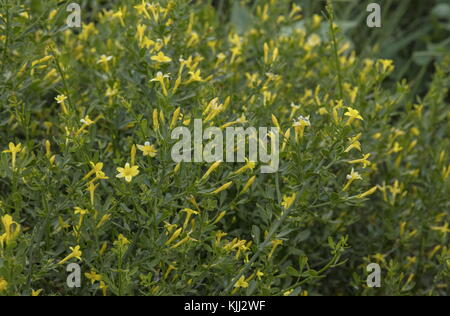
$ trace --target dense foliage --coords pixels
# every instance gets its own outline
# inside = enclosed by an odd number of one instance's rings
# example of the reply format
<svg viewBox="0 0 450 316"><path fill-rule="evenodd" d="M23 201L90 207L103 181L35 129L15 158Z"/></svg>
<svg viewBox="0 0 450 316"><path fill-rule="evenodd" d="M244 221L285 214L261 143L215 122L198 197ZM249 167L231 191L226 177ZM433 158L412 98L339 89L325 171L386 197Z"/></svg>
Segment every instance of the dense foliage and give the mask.
<svg viewBox="0 0 450 316"><path fill-rule="evenodd" d="M422 87L426 92L419 98L407 81L388 82L396 67L392 60L360 57L338 23L334 23L333 7L328 5L323 15L306 14L300 4L285 0L261 0L248 5L238 2L228 20L209 1L161 0L148 3L138 1L92 2L89 9L83 6L83 28L66 28L66 3L58 6L57 1L28 1L2 0L0 15L0 149L0 295L430 295L449 294L450 256L448 245L450 200L449 83L450 55L446 49L436 61L433 79ZM171 158L171 131L178 126L192 127L195 118L203 118L205 126L279 126L281 137L280 170L275 174L261 174L259 163L178 163ZM68 263L79 263L83 272L82 288L72 289L66 285ZM366 266L377 262L382 268L382 288L368 288Z"/></svg>

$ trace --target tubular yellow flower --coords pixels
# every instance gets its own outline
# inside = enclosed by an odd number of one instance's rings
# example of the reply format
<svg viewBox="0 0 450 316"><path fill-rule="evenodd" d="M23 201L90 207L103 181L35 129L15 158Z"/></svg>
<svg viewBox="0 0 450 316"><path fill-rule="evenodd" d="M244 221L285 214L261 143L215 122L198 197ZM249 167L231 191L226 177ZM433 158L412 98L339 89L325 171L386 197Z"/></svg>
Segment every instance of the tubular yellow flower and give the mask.
<svg viewBox="0 0 450 316"><path fill-rule="evenodd" d="M163 90L163 92L164 96L168 96L168 91L166 87L165 80L166 78L170 78L169 75L163 74L162 72L158 72L155 78L154 78L149 81L154 82L158 82L160 83Z"/></svg>
<svg viewBox="0 0 450 316"><path fill-rule="evenodd" d="M283 244L283 241L278 239L271 241L272 245L272 249L268 257L269 259L272 258L272 257L274 253L278 247L279 246Z"/></svg>
<svg viewBox="0 0 450 316"><path fill-rule="evenodd" d="M169 265L168 269L165 274L164 277L164 279L168 279L167 278L170 274L172 271L178 269L173 265Z"/></svg>
<svg viewBox="0 0 450 316"><path fill-rule="evenodd" d="M101 55L100 59L97 62L97 64L103 64L105 69L105 72L109 73L109 62L114 58L111 56Z"/></svg>
<svg viewBox="0 0 450 316"><path fill-rule="evenodd" d="M82 251L80 250L80 246L76 246L74 247L70 247L71 253L65 258L58 263L58 265L61 265L70 260L74 258L75 258L81 261Z"/></svg>
<svg viewBox="0 0 450 316"><path fill-rule="evenodd" d="M199 215L199 212L188 208L186 208L181 211L186 213L186 216L185 221L183 225L183 229L185 229L187 226L190 219L192 215Z"/></svg>
<svg viewBox="0 0 450 316"><path fill-rule="evenodd" d="M264 54L264 63L267 64L269 63L269 47L267 43L264 43L264 48L263 46Z"/></svg>
<svg viewBox="0 0 450 316"><path fill-rule="evenodd" d="M234 286L236 288L247 288L249 286L248 282L245 281L245 276L241 276L241 277L236 283Z"/></svg>
<svg viewBox="0 0 450 316"><path fill-rule="evenodd" d="M174 174L176 174L180 171L181 167L181 163L178 163L175 167L173 171Z"/></svg>
<svg viewBox="0 0 450 316"><path fill-rule="evenodd" d="M2 241L6 243L6 245L8 245L17 238L20 233L21 229L21 225L14 221L12 217L10 215L6 214L1 219L5 232L3 236L2 237Z"/></svg>
<svg viewBox="0 0 450 316"><path fill-rule="evenodd" d="M131 165L135 165L135 162L137 150L136 145L133 144L131 148L131 154L130 152L131 159L130 159L131 161Z"/></svg>
<svg viewBox="0 0 450 316"><path fill-rule="evenodd" d="M86 180L90 177L95 174L97 178L103 178L105 177L105 173L102 170L104 166L104 164L102 163L98 163L96 164L92 162L90 162L91 166L92 166L92 170L87 174L85 176L82 180Z"/></svg>
<svg viewBox="0 0 450 316"><path fill-rule="evenodd" d="M353 182L357 180L362 180L362 179L361 175L357 172L354 171L354 169L352 169L350 174L346 176L348 181L346 185L344 186L343 191L347 191Z"/></svg>
<svg viewBox="0 0 450 316"><path fill-rule="evenodd" d="M10 148L8 150L4 150L3 153L10 153L12 157L12 168L14 171L16 164L16 160L17 154L21 152L23 149L21 144L15 145L14 143L10 142L8 147Z"/></svg>
<svg viewBox="0 0 450 316"><path fill-rule="evenodd" d="M67 106L66 108L65 101L67 100L67 96L63 95L59 95L54 99L58 102L57 103L61 105L61 110L62 108L63 113L67 115L68 113Z"/></svg>
<svg viewBox="0 0 450 316"><path fill-rule="evenodd" d="M139 5L134 6L135 10L137 11L139 15L143 15L144 16L148 19L152 19L151 18L147 10L147 7L148 5L145 0L142 0L141 4Z"/></svg>
<svg viewBox="0 0 450 316"><path fill-rule="evenodd" d="M80 215L79 223L77 227L78 229L82 226L85 215L87 215L89 213L88 210L82 209L78 207L75 207L74 212L75 215Z"/></svg>
<svg viewBox="0 0 450 316"><path fill-rule="evenodd" d="M225 211L224 211L220 213L216 219L217 220L214 220L213 224L218 224L216 223L220 222L221 219L225 216L227 212Z"/></svg>
<svg viewBox="0 0 450 316"><path fill-rule="evenodd" d="M290 196L283 196L283 202L281 204L285 209L289 209L293 204L295 201L297 197L297 193L296 195L295 193Z"/></svg>
<svg viewBox="0 0 450 316"><path fill-rule="evenodd" d="M311 125L309 117L310 116L306 117L300 116L298 119L298 121L295 121L293 126L295 130L296 140L298 142L303 138L304 134L305 127L310 127Z"/></svg>
<svg viewBox="0 0 450 316"><path fill-rule="evenodd" d="M443 226L439 227L435 226L430 228L433 229L431 230L437 231L441 233L446 236L449 232L450 234L449 224L447 221Z"/></svg>
<svg viewBox="0 0 450 316"><path fill-rule="evenodd" d="M180 229L177 229L171 237L166 241L165 245L167 245L171 244L174 240L178 238L181 233L183 229L182 228L178 228Z"/></svg>
<svg viewBox="0 0 450 316"><path fill-rule="evenodd" d="M189 74L191 77L188 82L185 83L187 84L193 82L202 82L206 81L202 78L201 74L201 70L197 70L197 71L194 72L194 71L189 72Z"/></svg>
<svg viewBox="0 0 450 316"><path fill-rule="evenodd" d="M175 127L179 119L181 111L181 109L179 106L175 111L172 118L170 126L171 129Z"/></svg>
<svg viewBox="0 0 450 316"><path fill-rule="evenodd" d="M159 52L157 55L151 57L151 60L160 63L169 63L173 60L170 57L166 56L163 52Z"/></svg>
<svg viewBox="0 0 450 316"><path fill-rule="evenodd" d="M103 296L107 296L107 293L108 287L105 283L104 281L100 281L100 283L99 287L102 291Z"/></svg>
<svg viewBox="0 0 450 316"><path fill-rule="evenodd" d="M138 145L137 148L141 151L142 151L144 156L148 156L152 158L156 157L157 152L158 152L155 147L156 146L151 145L150 142L145 142L145 144L143 145Z"/></svg>
<svg viewBox="0 0 450 316"><path fill-rule="evenodd" d="M347 126L352 124L355 119L360 120L364 120L363 118L358 111L350 107L347 107L347 111L344 115L348 117L350 117L349 118L346 124Z"/></svg>
<svg viewBox="0 0 450 316"><path fill-rule="evenodd" d="M156 109L154 109L153 114L153 128L155 132L159 131L159 123L158 110Z"/></svg>
<svg viewBox="0 0 450 316"><path fill-rule="evenodd" d="M369 196L374 194L378 189L378 187L376 186L367 191L355 197L359 198L357 199L362 199Z"/></svg>
<svg viewBox="0 0 450 316"><path fill-rule="evenodd" d="M211 166L204 175L201 179L201 181L205 180L209 177L211 173L215 171L222 163L222 161L218 161L214 163Z"/></svg>
<svg viewBox="0 0 450 316"><path fill-rule="evenodd" d="M362 136L362 134L361 133L356 136L352 138L349 138L350 144L345 151L345 153L347 153L354 149L356 149L360 151L362 151L361 147L361 143L359 141Z"/></svg>
<svg viewBox="0 0 450 316"><path fill-rule="evenodd" d="M290 139L291 133L291 129L289 128L284 135L284 139L281 150L283 152L286 148L286 147L288 144Z"/></svg>
<svg viewBox="0 0 450 316"><path fill-rule="evenodd" d="M130 183L132 181L133 177L136 177L139 173L139 167L137 166L130 166L129 162L128 164L127 162L124 168L117 168L117 171L120 173L115 177L120 178L125 178L126 181Z"/></svg>
<svg viewBox="0 0 450 316"><path fill-rule="evenodd" d="M37 297L42 293L43 289L38 289L40 290L32 290L31 296L33 297Z"/></svg>
<svg viewBox="0 0 450 316"><path fill-rule="evenodd" d="M52 59L54 57L49 55L50 56L46 56L38 60L33 61L31 65L31 67L33 67L39 64L45 63L46 62Z"/></svg>
<svg viewBox="0 0 450 316"><path fill-rule="evenodd" d="M130 242L123 234L119 234L118 239L113 243L119 247L123 248L124 247L130 244Z"/></svg>
<svg viewBox="0 0 450 316"><path fill-rule="evenodd" d="M190 241L198 241L192 238L189 235L187 236L183 239L171 247L171 249L173 249L177 248L186 243Z"/></svg>
<svg viewBox="0 0 450 316"><path fill-rule="evenodd" d="M91 273L85 273L85 277L89 280L90 280L93 285L96 282L100 282L102 280L102 276L98 274L94 271L89 272Z"/></svg>
<svg viewBox="0 0 450 316"><path fill-rule="evenodd" d="M251 187L256 180L257 178L258 177L255 176L251 177L245 185L240 194L243 194L247 192Z"/></svg>
<svg viewBox="0 0 450 316"><path fill-rule="evenodd" d="M256 163L247 159L245 160L247 161L246 165L235 172L234 171L233 175L238 175L243 173L248 170L252 170L256 167Z"/></svg>
<svg viewBox="0 0 450 316"><path fill-rule="evenodd" d="M229 182L225 184L211 193L211 194L216 195L226 190L232 186L233 182L231 182L233 181Z"/></svg>
<svg viewBox="0 0 450 316"><path fill-rule="evenodd" d="M364 168L366 168L371 165L371 162L367 159L372 155L370 154L366 154L368 155L364 155L364 157L360 159L347 162L350 164L362 164Z"/></svg>
<svg viewBox="0 0 450 316"><path fill-rule="evenodd" d="M111 214L107 214L103 216L99 222L96 227L97 229L104 225L111 217Z"/></svg>
<svg viewBox="0 0 450 316"><path fill-rule="evenodd" d="M0 277L0 292L3 292L7 290L8 286L8 282L4 279Z"/></svg>
<svg viewBox="0 0 450 316"><path fill-rule="evenodd" d="M272 121L276 128L277 127L281 129L279 122L276 116L272 114Z"/></svg>
<svg viewBox="0 0 450 316"><path fill-rule="evenodd" d="M95 195L95 191L98 186L98 184L96 185L92 182L88 184L88 188L86 190L89 192L90 196L90 201L92 206L94 206Z"/></svg>

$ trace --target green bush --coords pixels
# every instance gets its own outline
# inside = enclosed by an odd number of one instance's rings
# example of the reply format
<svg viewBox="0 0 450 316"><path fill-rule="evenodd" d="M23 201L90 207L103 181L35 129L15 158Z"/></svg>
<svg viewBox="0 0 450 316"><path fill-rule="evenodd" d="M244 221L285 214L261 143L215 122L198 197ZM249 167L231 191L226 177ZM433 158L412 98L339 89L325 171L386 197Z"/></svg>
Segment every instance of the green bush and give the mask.
<svg viewBox="0 0 450 316"><path fill-rule="evenodd" d="M286 0L259 1L245 9L244 3L238 4L229 22L207 1L159 0L144 8L138 1L95 2L83 7L83 29L65 29L67 11L55 1L1 1L0 44L3 48L0 69L0 145L3 151L0 156L0 295L223 295L448 295L450 260L448 242L450 158L448 93L450 56L446 50L424 97L417 97L406 80L387 87L383 85L396 68L392 60L359 58L334 20L331 6L325 17L305 14L300 7ZM177 125L192 128L196 117L213 126L279 126L281 133L280 171L273 174L260 174L260 163L179 163L171 159L171 132ZM67 288L67 263L79 263L84 274L81 289ZM366 286L366 266L377 262L382 268L382 287L374 289Z"/></svg>

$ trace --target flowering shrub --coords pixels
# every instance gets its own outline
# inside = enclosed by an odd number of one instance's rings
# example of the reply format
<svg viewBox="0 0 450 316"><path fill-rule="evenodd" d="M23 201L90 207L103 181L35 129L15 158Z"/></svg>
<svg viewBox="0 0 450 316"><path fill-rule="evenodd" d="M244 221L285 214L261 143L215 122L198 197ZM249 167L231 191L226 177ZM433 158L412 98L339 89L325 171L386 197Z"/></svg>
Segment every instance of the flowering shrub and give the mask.
<svg viewBox="0 0 450 316"><path fill-rule="evenodd" d="M96 13L96 7L83 13L83 28L64 28L67 12L54 1L7 1L1 10L0 45L3 49L0 67L0 144L3 151L0 157L0 295L402 295L449 294L450 256L448 244L450 158L448 93L450 61L448 53L436 67L436 73L424 97L413 96L407 81L392 87L383 84L396 67L391 60L371 60L358 57L333 21L333 8L329 6L326 16L303 16L301 7L285 0L262 0L248 9L240 3L240 18L229 21L205 1L161 0L150 3L120 0ZM176 163L171 157L173 129L182 125L193 130L194 119L203 119L204 125L225 127L274 126L280 129L280 167L277 173L261 174L259 162ZM67 287L67 264L78 263L83 271L81 288ZM371 263L382 266L381 288L368 288L366 267Z"/></svg>

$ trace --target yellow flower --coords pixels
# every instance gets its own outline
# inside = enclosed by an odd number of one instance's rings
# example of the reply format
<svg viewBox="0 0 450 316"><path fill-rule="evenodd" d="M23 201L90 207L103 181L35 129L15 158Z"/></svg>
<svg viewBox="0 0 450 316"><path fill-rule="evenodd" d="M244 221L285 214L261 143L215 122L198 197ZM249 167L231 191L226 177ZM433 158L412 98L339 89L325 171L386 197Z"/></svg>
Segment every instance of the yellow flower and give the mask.
<svg viewBox="0 0 450 316"><path fill-rule="evenodd" d="M163 94L166 96L168 96L168 92L166 87L165 80L166 78L170 78L169 75L163 74L162 72L158 72L155 78L154 78L149 81L154 82L159 82L161 85L163 90Z"/></svg>
<svg viewBox="0 0 450 316"><path fill-rule="evenodd" d="M182 228L178 228L180 229L177 229L171 237L166 241L165 245L169 245L171 243L177 238L178 238L182 231Z"/></svg>
<svg viewBox="0 0 450 316"><path fill-rule="evenodd" d="M141 151L142 151L144 156L149 156L153 158L156 156L157 152L156 148L148 142L144 142L146 143L143 145L138 145L137 148Z"/></svg>
<svg viewBox="0 0 450 316"><path fill-rule="evenodd" d="M4 279L0 277L0 292L6 291L8 286L8 282Z"/></svg>
<svg viewBox="0 0 450 316"><path fill-rule="evenodd" d="M201 70L198 70L194 72L189 72L189 74L191 77L188 83L193 82L202 82L206 81L201 77Z"/></svg>
<svg viewBox="0 0 450 316"><path fill-rule="evenodd" d="M261 279L264 275L264 273L259 270L256 272L256 276L257 276L260 281Z"/></svg>
<svg viewBox="0 0 450 316"><path fill-rule="evenodd" d="M61 265L70 260L74 258L75 258L81 261L82 251L80 250L80 246L76 246L74 247L70 247L71 253L57 264Z"/></svg>
<svg viewBox="0 0 450 316"><path fill-rule="evenodd" d="M117 168L117 171L120 173L115 177L120 178L126 178L124 179L128 182L131 182L134 176L135 178L139 173L139 167L137 166L133 166L131 167L129 163L126 163L125 167L123 168Z"/></svg>
<svg viewBox="0 0 450 316"><path fill-rule="evenodd" d="M177 248L186 243L190 241L198 241L189 236L189 233L188 236L187 236L183 239L174 245L169 248L173 249Z"/></svg>
<svg viewBox="0 0 450 316"><path fill-rule="evenodd" d="M121 234L119 234L117 241L114 242L114 244L120 247L123 247L129 244L130 244L130 242L126 237Z"/></svg>
<svg viewBox="0 0 450 316"><path fill-rule="evenodd" d="M362 179L361 175L357 172L354 171L354 169L352 169L350 174L346 177L348 181L346 185L344 186L343 191L347 191L353 182L357 180L362 180Z"/></svg>
<svg viewBox="0 0 450 316"><path fill-rule="evenodd" d="M246 281L244 276L241 276L239 280L238 280L234 286L236 288L248 288L249 284Z"/></svg>
<svg viewBox="0 0 450 316"><path fill-rule="evenodd" d="M228 188L232 186L233 182L232 181L225 184L211 193L211 194L216 195L222 192L223 191L227 190Z"/></svg>
<svg viewBox="0 0 450 316"><path fill-rule="evenodd" d="M33 297L37 297L38 296L42 293L43 289L38 289L40 290L32 290L31 296Z"/></svg>
<svg viewBox="0 0 450 316"><path fill-rule="evenodd" d="M15 145L14 143L10 142L9 144L9 148L10 149L2 151L5 153L11 153L12 159L12 166L13 170L15 169L16 161L17 154L21 152L23 149L21 144Z"/></svg>
<svg viewBox="0 0 450 316"><path fill-rule="evenodd" d="M258 177L254 176L253 177L249 179L247 183L245 185L240 194L243 194L249 190L256 180L257 178Z"/></svg>
<svg viewBox="0 0 450 316"><path fill-rule="evenodd" d="M94 206L95 200L95 191L97 188L99 184L96 185L92 182L88 184L88 188L85 190L89 192L90 196L91 205Z"/></svg>
<svg viewBox="0 0 450 316"><path fill-rule="evenodd" d="M101 162L96 164L92 162L90 162L92 169L88 174L87 173L83 179L83 180L87 180L90 177L95 174L95 178L93 181L100 179L108 179L105 174L102 170L104 166L103 162L102 164Z"/></svg>
<svg viewBox="0 0 450 316"><path fill-rule="evenodd" d="M441 232L443 234L446 236L449 232L450 234L449 224L450 223L446 222L445 225L444 225L440 227L431 227L432 230Z"/></svg>
<svg viewBox="0 0 450 316"><path fill-rule="evenodd" d="M374 194L378 189L378 187L376 186L367 191L357 196L356 197L356 198L361 199L365 198L366 197Z"/></svg>
<svg viewBox="0 0 450 316"><path fill-rule="evenodd" d="M98 61L97 60L97 64L109 64L107 63L113 59L113 57L111 56L102 55Z"/></svg>
<svg viewBox="0 0 450 316"><path fill-rule="evenodd" d="M183 225L183 228L186 228L190 219L192 215L199 215L199 212L188 208L186 208L181 211L186 213L186 217L185 221Z"/></svg>
<svg viewBox="0 0 450 316"><path fill-rule="evenodd" d="M356 164L360 163L363 164L363 167L366 168L371 165L371 162L367 159L372 155L370 154L366 154L368 155L364 155L364 157L360 159L347 162L350 164Z"/></svg>
<svg viewBox="0 0 450 316"><path fill-rule="evenodd" d="M79 229L82 226L84 217L89 213L88 210L82 209L78 207L75 207L74 212L75 215L80 215L80 217L78 227Z"/></svg>
<svg viewBox="0 0 450 316"><path fill-rule="evenodd" d="M246 165L235 172L234 173L233 175L238 175L243 173L248 170L252 170L256 167L256 163L247 159L245 160L247 161Z"/></svg>
<svg viewBox="0 0 450 316"><path fill-rule="evenodd" d="M61 104L65 102L66 99L67 101L67 96L63 95L58 95L55 99L59 105L60 104Z"/></svg>
<svg viewBox="0 0 450 316"><path fill-rule="evenodd" d="M171 122L170 127L171 128L175 127L179 119L181 111L181 109L179 106L175 111L172 118Z"/></svg>
<svg viewBox="0 0 450 316"><path fill-rule="evenodd" d="M362 151L361 147L361 143L359 141L362 136L362 134L361 133L356 136L352 138L349 138L350 144L345 151L345 153L347 153L354 149L356 149L360 151Z"/></svg>
<svg viewBox="0 0 450 316"><path fill-rule="evenodd" d="M290 196L286 196L286 194L283 198L283 202L281 204L285 209L289 209L292 206L296 199L297 195L295 193Z"/></svg>
<svg viewBox="0 0 450 316"><path fill-rule="evenodd" d="M293 289L288 291L287 291L283 293L283 296L290 296L293 292L294 290Z"/></svg>
<svg viewBox="0 0 450 316"><path fill-rule="evenodd" d="M5 215L1 218L1 221L5 230L4 236L3 234L1 238L2 240L2 245L4 241L5 242L7 246L8 244L16 239L20 233L21 229L21 225L14 221L13 220L13 219L9 214Z"/></svg>
<svg viewBox="0 0 450 316"><path fill-rule="evenodd" d="M169 63L173 60L171 58L166 56L163 52L159 52L156 56L152 56L151 59L152 60L161 63Z"/></svg>
<svg viewBox="0 0 450 316"><path fill-rule="evenodd" d="M283 241L278 239L271 241L272 245L272 249L268 257L270 259L273 255L278 247L279 246L283 244Z"/></svg>
<svg viewBox="0 0 450 316"><path fill-rule="evenodd" d="M90 126L94 124L95 122L91 120L89 116L84 116L86 117L82 119L79 121L83 124L87 126Z"/></svg>
<svg viewBox="0 0 450 316"><path fill-rule="evenodd" d="M350 107L347 107L347 111L344 115L350 118L348 120L346 124L347 125L351 125L352 123L355 119L362 120L362 121L364 120L362 116L360 115L359 111L356 110Z"/></svg>
<svg viewBox="0 0 450 316"><path fill-rule="evenodd" d="M100 288L102 290L103 296L107 296L107 292L108 286L104 283L106 282L100 281L99 289Z"/></svg>
<svg viewBox="0 0 450 316"><path fill-rule="evenodd" d="M149 19L151 18L147 10L147 8L148 4L144 1L146 0L142 0L141 4L139 5L134 6L139 15L145 15L147 19Z"/></svg>
<svg viewBox="0 0 450 316"><path fill-rule="evenodd" d="M381 64L382 66L382 71L385 72L391 72L395 67L393 61L394 60L382 59L380 60L378 60L378 64Z"/></svg>
<svg viewBox="0 0 450 316"><path fill-rule="evenodd" d="M307 117L300 116L297 121L294 122L293 127L294 127L296 136L296 140L297 142L301 139L302 139L304 135L304 131L305 127L310 127L311 125L310 119L309 116Z"/></svg>
<svg viewBox="0 0 450 316"><path fill-rule="evenodd" d="M111 217L111 214L105 214L100 220L96 227L97 229L104 225Z"/></svg>
<svg viewBox="0 0 450 316"><path fill-rule="evenodd" d="M86 278L91 281L92 285L93 284L96 282L100 282L102 280L102 276L98 274L94 271L89 272L91 273L85 273Z"/></svg>
<svg viewBox="0 0 450 316"><path fill-rule="evenodd" d="M211 166L204 175L201 179L201 181L206 180L214 170L215 170L221 165L222 161L218 161L214 163Z"/></svg>

